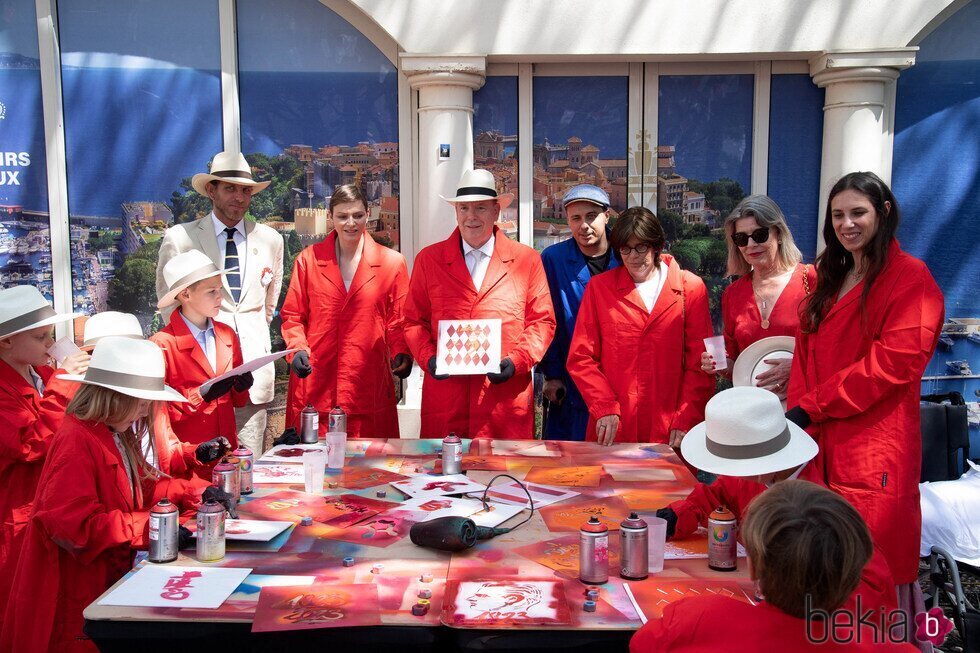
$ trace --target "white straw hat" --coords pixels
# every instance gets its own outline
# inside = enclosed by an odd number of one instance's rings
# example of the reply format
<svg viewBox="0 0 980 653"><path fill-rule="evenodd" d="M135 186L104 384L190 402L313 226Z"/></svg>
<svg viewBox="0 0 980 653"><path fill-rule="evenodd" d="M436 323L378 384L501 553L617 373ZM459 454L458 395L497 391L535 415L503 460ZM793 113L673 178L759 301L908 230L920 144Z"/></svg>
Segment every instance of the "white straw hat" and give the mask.
<svg viewBox="0 0 980 653"><path fill-rule="evenodd" d="M194 175L192 179L192 185L195 191L207 198L206 185L212 181L222 181L234 184L253 187L253 193L264 190L272 181L257 182L253 180L250 166L243 155L239 152L224 151L215 155L212 161L209 173L199 173Z"/></svg>
<svg viewBox="0 0 980 653"><path fill-rule="evenodd" d="M58 379L103 387L130 396L148 400L186 402L186 398L178 392L165 384L165 363L162 351L155 343L146 340L115 336L109 336L102 339L94 349L88 368L84 375L59 374Z"/></svg>
<svg viewBox="0 0 980 653"><path fill-rule="evenodd" d="M32 329L67 321L83 315L79 313L57 313L36 287L27 284L0 290L0 338L5 338Z"/></svg>
<svg viewBox="0 0 980 653"><path fill-rule="evenodd" d="M681 443L681 451L685 460L699 469L716 474L741 477L768 474L798 467L814 458L818 452L818 445L805 431L786 419L779 398L775 394L761 388L745 386L732 388L718 393L708 401L705 410L705 421L695 426L686 434Z"/></svg>
<svg viewBox="0 0 980 653"><path fill-rule="evenodd" d="M132 314L112 311L107 311L91 316L84 324L83 348L95 346L100 339L110 336L116 336L142 339L144 335L142 328L136 316Z"/></svg>
<svg viewBox="0 0 980 653"><path fill-rule="evenodd" d="M163 270L163 277L169 291L158 301L157 308L162 309L175 304L177 295L192 284L202 280L227 273L239 269L235 267L224 270L219 270L208 256L199 250L190 250L176 256L167 262Z"/></svg>
<svg viewBox="0 0 980 653"><path fill-rule="evenodd" d="M496 199L501 209L507 208L511 203L514 197L512 193L497 194L496 183L492 173L483 169L465 170L457 186L457 193L455 197L439 196L444 200L450 203L482 201Z"/></svg>
<svg viewBox="0 0 980 653"><path fill-rule="evenodd" d="M795 338L791 336L770 336L751 343L739 354L732 368L733 386L753 386L758 385L755 377L770 369L771 365L763 361L775 359L792 358L795 346Z"/></svg>

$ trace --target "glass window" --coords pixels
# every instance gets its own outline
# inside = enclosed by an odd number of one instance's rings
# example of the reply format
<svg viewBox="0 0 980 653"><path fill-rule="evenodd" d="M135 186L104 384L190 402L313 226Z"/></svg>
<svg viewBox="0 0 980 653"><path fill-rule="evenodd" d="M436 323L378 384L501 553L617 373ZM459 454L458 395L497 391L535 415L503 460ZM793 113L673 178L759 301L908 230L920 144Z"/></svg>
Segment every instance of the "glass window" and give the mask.
<svg viewBox="0 0 980 653"><path fill-rule="evenodd" d="M820 168L821 164L824 90L816 86L808 74L781 74L771 76L768 182L769 196L781 207L797 245L803 253L805 261L812 262L816 254L819 202Z"/></svg>
<svg viewBox="0 0 980 653"><path fill-rule="evenodd" d="M53 295L46 173L45 143L35 8L33 0L13 0L4 3L0 18L0 287L30 284L39 288L49 301L53 301Z"/></svg>
<svg viewBox="0 0 980 653"><path fill-rule="evenodd" d="M58 4L64 98L74 306L89 313L109 309L135 313L146 326L155 314L155 270L161 234L172 222L198 218L208 207L187 199L191 175L207 170L208 159L223 148L218 21L218 5L190 0L170 0L164 3L126 0L73 0Z"/></svg>
<svg viewBox="0 0 980 653"><path fill-rule="evenodd" d="M487 169L493 172L499 192L513 193L515 199L509 207L502 211L498 225L510 238L517 240L519 236L518 208L519 204L518 125L518 78L514 76L488 76L483 87L474 93L473 141L475 167Z"/></svg>
<svg viewBox="0 0 980 653"><path fill-rule="evenodd" d="M595 184L606 190L610 197L614 213L622 212L627 206L628 86L628 76L593 77L575 76L534 77L533 98L533 191L534 247L539 250L570 237L560 200L570 187L583 183Z"/></svg>

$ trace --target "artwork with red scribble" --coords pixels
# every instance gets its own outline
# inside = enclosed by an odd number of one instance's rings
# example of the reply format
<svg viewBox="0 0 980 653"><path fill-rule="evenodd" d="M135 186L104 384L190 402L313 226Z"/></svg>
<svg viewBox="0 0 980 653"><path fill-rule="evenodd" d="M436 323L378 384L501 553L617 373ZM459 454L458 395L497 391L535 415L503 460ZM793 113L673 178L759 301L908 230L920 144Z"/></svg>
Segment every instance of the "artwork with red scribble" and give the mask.
<svg viewBox="0 0 980 653"><path fill-rule="evenodd" d="M552 580L539 580L510 579L506 580L451 580L447 585L441 619L446 625L484 628L509 628L517 626L568 625L571 621L562 582Z"/></svg>
<svg viewBox="0 0 980 653"><path fill-rule="evenodd" d="M524 478L528 481L541 484L580 487L599 487L602 470L602 466L575 466L557 467L533 466Z"/></svg>
<svg viewBox="0 0 980 653"><path fill-rule="evenodd" d="M507 469L508 460L505 456L484 455L463 455L461 463L461 471L475 470L502 471ZM439 459L435 461L433 472L439 474L442 472L442 461Z"/></svg>
<svg viewBox="0 0 980 653"><path fill-rule="evenodd" d="M440 320L436 357L436 374L463 375L483 374L500 371L501 343L501 319L483 319L481 320Z"/></svg>
<svg viewBox="0 0 980 653"><path fill-rule="evenodd" d="M464 474L444 475L430 475L426 474L395 481L390 484L395 488L411 497L425 497L458 494L472 492L483 491L485 486L470 480Z"/></svg>
<svg viewBox="0 0 980 653"><path fill-rule="evenodd" d="M101 605L155 607L202 608L218 608L247 577L252 569L233 568L193 567L162 565L146 565L127 578L97 603Z"/></svg>
<svg viewBox="0 0 980 653"><path fill-rule="evenodd" d="M580 536L576 534L571 534L551 538L513 549L522 556L556 571L562 573L563 577L578 577L579 569ZM619 567L619 552L620 546L618 537L610 537L608 541L608 556L610 570Z"/></svg>
<svg viewBox="0 0 980 653"><path fill-rule="evenodd" d="M379 548L384 548L408 535L410 528L416 521L411 519L400 513L391 512L377 515L343 529L332 529L322 536L328 539L335 540Z"/></svg>
<svg viewBox="0 0 980 653"><path fill-rule="evenodd" d="M652 578L643 582L629 582L625 584L629 590L628 594L642 621L661 617L665 608L669 605L684 598L715 595L728 597L752 605L756 603L749 597L752 596L751 581L743 581L744 584L726 580L700 580L694 579L686 580L662 581Z"/></svg>
<svg viewBox="0 0 980 653"><path fill-rule="evenodd" d="M611 531L618 530L621 522L628 516L630 509L624 501L616 496L600 498L589 497L572 501L555 504L541 508L541 514L549 530L553 532L568 531L578 531L590 518L594 516Z"/></svg>
<svg viewBox="0 0 980 653"><path fill-rule="evenodd" d="M377 588L374 584L340 584L323 582L305 586L262 587L252 626L252 632L258 632L380 625L381 621Z"/></svg>
<svg viewBox="0 0 980 653"><path fill-rule="evenodd" d="M341 487L352 490L358 490L386 484L397 480L406 479L405 475L379 468L365 467L345 467L338 482Z"/></svg>
<svg viewBox="0 0 980 653"><path fill-rule="evenodd" d="M323 497L290 490L285 490L249 500L240 505L239 512L241 516L270 520L284 520L299 521L305 516L310 516L314 521L336 527L343 528L384 511L394 506L392 502L381 501L352 494L346 494L334 497Z"/></svg>

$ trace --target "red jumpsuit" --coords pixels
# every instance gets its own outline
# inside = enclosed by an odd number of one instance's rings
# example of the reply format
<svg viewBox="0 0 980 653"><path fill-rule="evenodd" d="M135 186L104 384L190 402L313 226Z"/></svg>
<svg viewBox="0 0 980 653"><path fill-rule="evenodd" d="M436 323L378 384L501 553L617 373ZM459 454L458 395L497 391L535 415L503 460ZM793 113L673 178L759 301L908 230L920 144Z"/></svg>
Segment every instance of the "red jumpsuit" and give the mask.
<svg viewBox="0 0 980 653"><path fill-rule="evenodd" d="M421 438L443 437L452 431L463 437L491 437L501 439L526 439L534 437L531 368L542 359L555 332L556 323L544 269L538 252L505 237L494 228L494 249L481 289L477 293L463 258L460 233L457 228L447 240L426 247L417 256L405 308L405 337L416 361L425 368L430 358L435 355L439 320L497 318L502 319L501 358L510 358L516 368L514 376L502 384L491 384L485 375L456 376L439 381L426 374L423 385L421 419Z"/></svg>
<svg viewBox="0 0 980 653"><path fill-rule="evenodd" d="M242 364L243 358L238 336L231 327L213 319L217 371L212 368L205 353L188 328L179 311L174 311L167 326L149 339L163 350L166 366L166 383L186 397L188 402L167 402L167 408L172 428L180 441L195 445L219 436L227 437L233 448L237 447L237 433L234 408L247 405L249 401L248 390L239 392L235 390L211 402L204 401L199 390L201 384Z"/></svg>
<svg viewBox="0 0 980 653"><path fill-rule="evenodd" d="M306 379L290 376L286 424L298 428L299 413L310 402L321 412L320 431L325 434L327 426L326 413L339 404L346 412L348 437L397 438L399 434L394 385L389 362L398 354L410 352L404 340L402 312L409 279L405 258L400 254L378 244L365 234L362 255L349 291L345 288L336 254L336 232L332 232L324 241L303 250L296 258L287 294L282 309L282 334L288 348L304 349L309 353L313 371Z"/></svg>
<svg viewBox="0 0 980 653"><path fill-rule="evenodd" d="M644 442L667 443L671 429L686 431L704 419L704 407L714 390L715 378L700 371L700 354L704 350L703 339L712 335L707 290L701 278L680 268L673 258L663 253L660 258L668 265L667 279L653 309L648 313L631 277L624 266L593 277L586 289L579 312L567 362L568 371L589 407L590 418L586 433L586 441L596 441L596 420L613 413L621 418L615 442Z"/></svg>
<svg viewBox="0 0 980 653"><path fill-rule="evenodd" d="M26 526L41 470L54 433L62 422L66 405L77 388L77 384L55 379L55 370L46 366L34 368L46 386L43 396L7 363L0 360L0 489L0 569L7 557L12 540Z"/></svg>
<svg viewBox="0 0 980 653"><path fill-rule="evenodd" d="M763 329L761 325L762 320L752 286L752 273L746 274L730 285L722 294L722 311L726 349L728 357L735 360L742 351L751 344L766 337L775 336L795 336L799 325L799 305L808 293L812 293L816 286L816 271L814 266L799 264L782 292L773 306L769 318L769 328Z"/></svg>
<svg viewBox="0 0 980 653"><path fill-rule="evenodd" d="M893 240L882 271L871 287L866 306L862 308L864 281L831 306L816 333L798 333L786 406L803 408L814 422L810 430L821 449L813 464L828 487L844 496L864 516L875 542L882 547L897 584L913 583L917 578L921 521L918 486L921 465L920 398L921 377L937 345L945 313L942 294L924 263L903 252Z"/></svg>
<svg viewBox="0 0 980 653"><path fill-rule="evenodd" d="M131 568L133 548L146 546L148 514L134 492L112 434L105 425L67 416L56 435L43 470L33 512L24 534L24 541L0 635L0 650L27 653L46 651L71 652L96 650L94 644L82 637L83 609Z"/></svg>

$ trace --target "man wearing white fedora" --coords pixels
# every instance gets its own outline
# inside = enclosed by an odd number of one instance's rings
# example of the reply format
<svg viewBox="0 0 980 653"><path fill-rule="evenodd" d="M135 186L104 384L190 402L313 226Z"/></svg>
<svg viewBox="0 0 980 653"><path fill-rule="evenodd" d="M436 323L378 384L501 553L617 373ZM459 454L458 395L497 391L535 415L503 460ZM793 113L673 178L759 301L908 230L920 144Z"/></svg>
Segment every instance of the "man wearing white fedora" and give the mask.
<svg viewBox="0 0 980 653"><path fill-rule="evenodd" d="M271 352L269 327L277 307L282 284L284 243L282 237L270 227L244 219L253 194L266 188L270 182L255 182L250 167L242 153L226 151L217 154L212 161L210 172L197 174L191 179L194 189L211 200L213 209L209 215L193 222L172 226L165 234L161 245L156 277L157 297L161 300L169 290L163 275L164 266L176 255L192 250L204 252L219 269L239 268L224 277L221 308L217 319L235 329L239 337L245 361L253 359ZM254 372L254 382L249 391L251 404L235 410L239 440L260 456L263 450L268 408L274 397L274 367L270 364ZM161 310L164 322L168 322L172 308Z"/></svg>
<svg viewBox="0 0 980 653"><path fill-rule="evenodd" d="M442 437L453 431L463 437L492 437L504 439L533 438L533 395L530 369L541 360L555 332L555 318L541 257L533 249L510 240L495 227L501 209L511 204L512 194L497 195L493 174L485 170L467 170L463 174L454 197L442 197L456 208L457 227L447 240L426 247L417 255L405 307L405 338L417 362L428 371L423 382L421 414L421 437ZM436 376L434 369L440 320L495 319L502 320L500 371L483 375Z"/></svg>

